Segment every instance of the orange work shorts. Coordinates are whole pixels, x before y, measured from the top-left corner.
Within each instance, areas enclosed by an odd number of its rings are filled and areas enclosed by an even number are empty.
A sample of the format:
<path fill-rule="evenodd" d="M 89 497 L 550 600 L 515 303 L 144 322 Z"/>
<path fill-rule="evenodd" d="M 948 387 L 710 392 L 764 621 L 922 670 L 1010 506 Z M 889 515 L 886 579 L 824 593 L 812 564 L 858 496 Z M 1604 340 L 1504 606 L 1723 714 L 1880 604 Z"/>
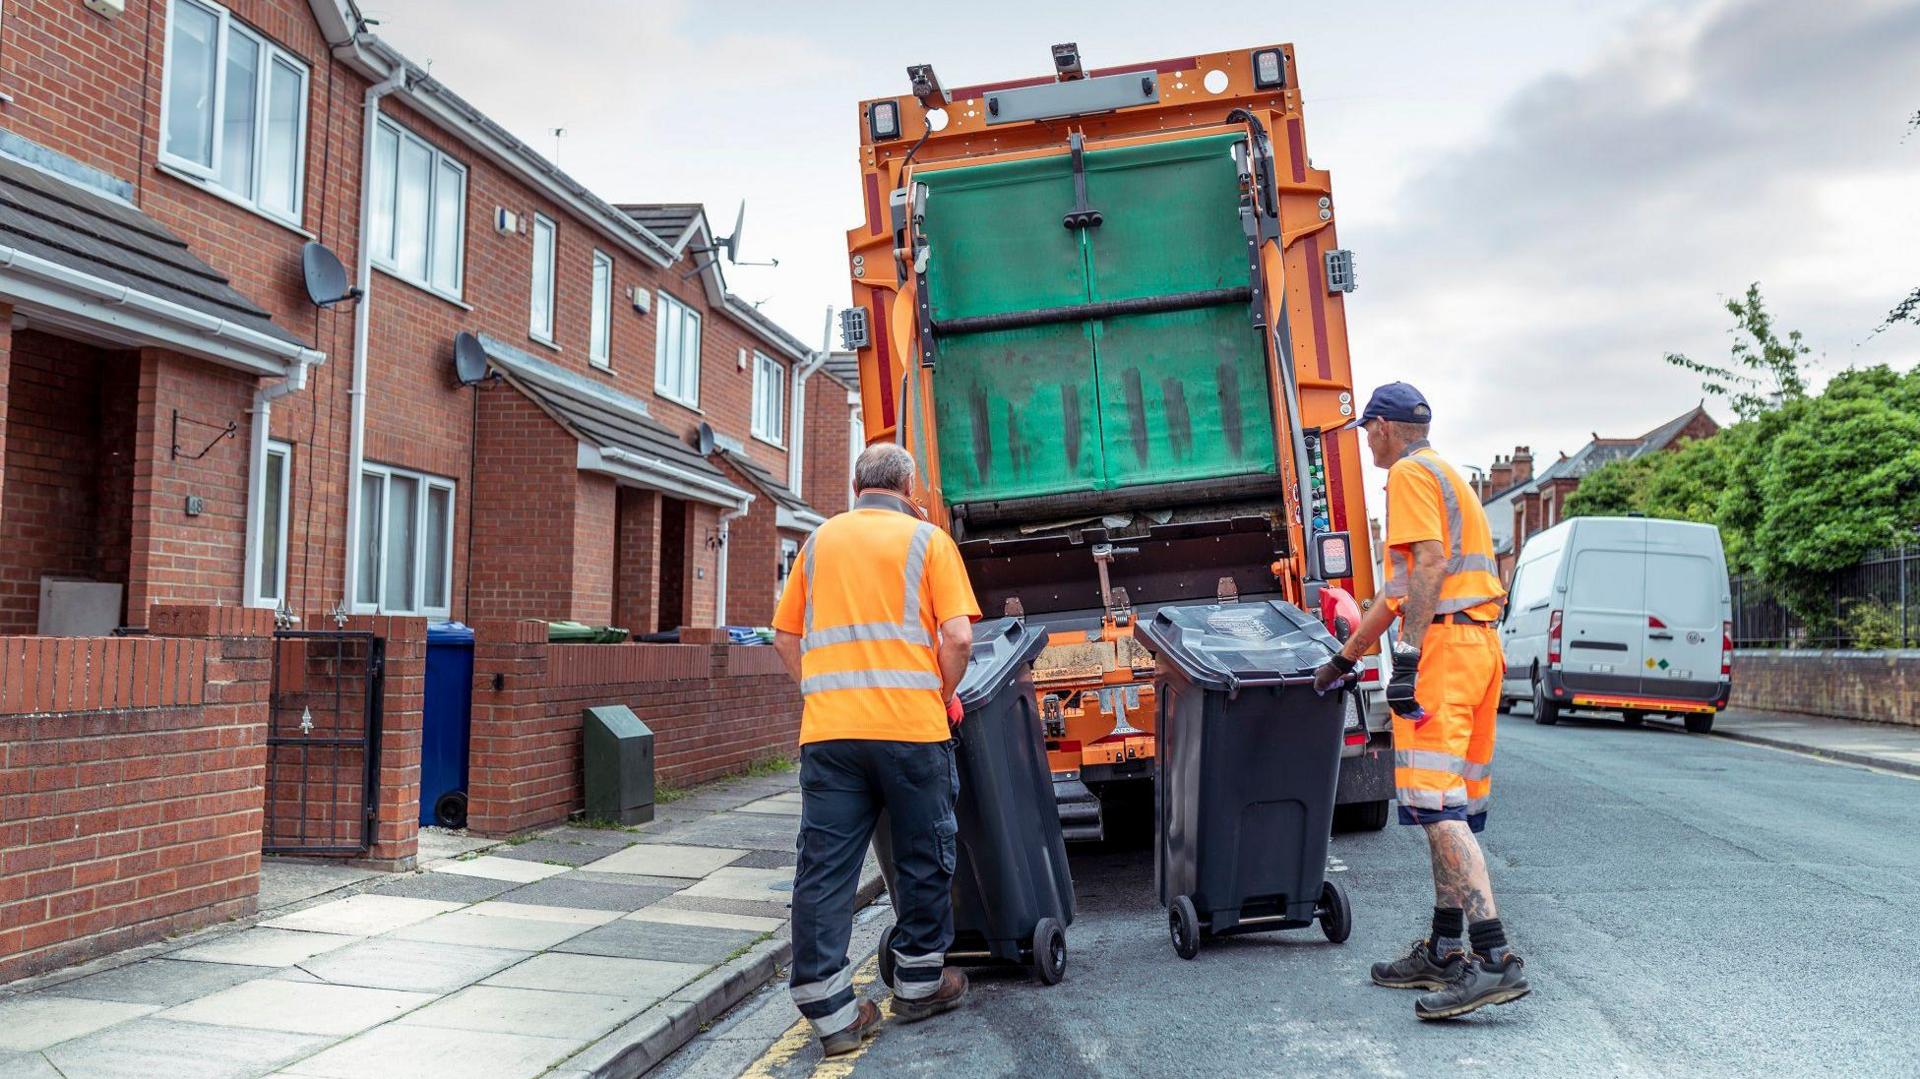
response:
<path fill-rule="evenodd" d="M 1431 625 L 1424 636 L 1415 697 L 1429 717 L 1417 725 L 1405 716 L 1393 715 L 1395 779 L 1400 824 L 1423 825 L 1449 820 L 1466 821 L 1474 832 L 1483 830 L 1491 791 L 1491 764 L 1495 744 L 1497 711 L 1504 661 L 1496 631 L 1492 627 L 1444 622 Z"/>

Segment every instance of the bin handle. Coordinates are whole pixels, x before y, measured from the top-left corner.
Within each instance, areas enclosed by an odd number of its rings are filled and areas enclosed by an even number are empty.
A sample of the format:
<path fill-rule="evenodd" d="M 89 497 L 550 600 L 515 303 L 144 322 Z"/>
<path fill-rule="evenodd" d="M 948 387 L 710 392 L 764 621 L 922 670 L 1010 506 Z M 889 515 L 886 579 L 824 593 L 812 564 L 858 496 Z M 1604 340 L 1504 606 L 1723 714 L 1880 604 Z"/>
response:
<path fill-rule="evenodd" d="M 1230 671 L 1222 672 L 1227 681 L 1229 696 L 1236 696 L 1241 689 L 1283 686 L 1294 686 L 1311 684 L 1314 679 L 1312 675 L 1280 676 L 1271 676 L 1251 678 L 1242 678 Z"/>

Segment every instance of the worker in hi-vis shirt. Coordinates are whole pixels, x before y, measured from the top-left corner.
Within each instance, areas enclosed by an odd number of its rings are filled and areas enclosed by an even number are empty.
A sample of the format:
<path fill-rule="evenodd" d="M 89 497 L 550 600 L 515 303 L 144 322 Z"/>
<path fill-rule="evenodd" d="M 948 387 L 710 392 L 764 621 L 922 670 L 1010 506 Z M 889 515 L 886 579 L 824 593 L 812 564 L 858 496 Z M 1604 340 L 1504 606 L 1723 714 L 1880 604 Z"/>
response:
<path fill-rule="evenodd" d="M 800 736 L 802 816 L 792 907 L 793 956 L 790 986 L 794 1001 L 820 1038 L 826 1055 L 850 1052 L 878 1028 L 878 1008 L 854 993 L 847 953 L 860 866 L 883 810 L 889 823 L 896 907 L 892 1012 L 896 1021 L 917 1021 L 953 1008 L 967 994 L 967 976 L 944 962 L 953 937 L 951 885 L 955 865 L 957 776 L 950 726 L 961 719 L 954 693 L 967 667 L 978 608 L 958 548 L 911 500 L 916 464 L 907 450 L 891 442 L 868 447 L 855 462 L 855 506 L 821 525 L 805 544 L 774 616 L 775 645 L 805 698 Z"/>
<path fill-rule="evenodd" d="M 1415 387 L 1397 381 L 1377 389 L 1359 418 L 1376 466 L 1387 470 L 1386 573 L 1380 596 L 1340 652 L 1316 672 L 1315 689 L 1325 692 L 1350 677 L 1360 658 L 1398 616 L 1401 624 L 1385 698 L 1392 711 L 1396 793 L 1401 824 L 1421 826 L 1429 843 L 1436 897 L 1431 934 L 1399 959 L 1372 965 L 1372 980 L 1386 987 L 1429 990 L 1413 1006 L 1419 1019 L 1443 1019 L 1518 999 L 1531 991 L 1520 958 L 1511 951 L 1496 909 L 1485 860 L 1476 837 L 1487 821 L 1498 703 L 1504 662 L 1495 626 L 1505 601 L 1486 515 L 1472 489 L 1427 443 L 1432 408 Z"/>

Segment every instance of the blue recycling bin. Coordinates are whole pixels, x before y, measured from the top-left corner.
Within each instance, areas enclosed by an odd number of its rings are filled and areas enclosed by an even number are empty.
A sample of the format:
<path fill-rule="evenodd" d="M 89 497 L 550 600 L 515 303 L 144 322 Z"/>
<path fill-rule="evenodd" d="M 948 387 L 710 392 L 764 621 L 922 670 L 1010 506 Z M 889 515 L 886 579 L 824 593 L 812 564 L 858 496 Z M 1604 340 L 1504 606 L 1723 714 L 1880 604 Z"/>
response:
<path fill-rule="evenodd" d="M 420 823 L 460 829 L 466 825 L 473 668 L 474 630 L 460 622 L 437 622 L 429 624 L 425 672 L 420 794 Z"/>

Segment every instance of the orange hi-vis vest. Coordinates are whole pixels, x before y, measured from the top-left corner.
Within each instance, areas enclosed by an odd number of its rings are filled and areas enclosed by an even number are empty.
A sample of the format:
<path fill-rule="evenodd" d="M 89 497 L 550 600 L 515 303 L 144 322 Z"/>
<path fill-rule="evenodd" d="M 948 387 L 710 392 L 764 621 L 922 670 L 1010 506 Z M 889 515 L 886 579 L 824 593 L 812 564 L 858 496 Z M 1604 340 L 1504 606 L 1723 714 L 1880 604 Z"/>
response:
<path fill-rule="evenodd" d="M 950 535 L 914 515 L 881 506 L 882 499 L 866 496 L 851 510 L 827 521 L 808 539 L 779 603 L 773 628 L 801 637 L 803 710 L 800 744 L 844 738 L 934 743 L 950 737 L 937 653 L 939 625 L 958 616 L 978 620 L 980 613 L 960 555 Z"/>
<path fill-rule="evenodd" d="M 1387 565 L 1382 595 L 1392 611 L 1400 614 L 1408 594 L 1412 543 L 1439 541 L 1448 553 L 1436 616 L 1463 612 L 1480 622 L 1496 621 L 1506 592 L 1500 581 L 1490 527 L 1480 502 L 1454 469 L 1423 441 L 1413 445 L 1404 456 L 1390 467 L 1387 485 Z"/>

